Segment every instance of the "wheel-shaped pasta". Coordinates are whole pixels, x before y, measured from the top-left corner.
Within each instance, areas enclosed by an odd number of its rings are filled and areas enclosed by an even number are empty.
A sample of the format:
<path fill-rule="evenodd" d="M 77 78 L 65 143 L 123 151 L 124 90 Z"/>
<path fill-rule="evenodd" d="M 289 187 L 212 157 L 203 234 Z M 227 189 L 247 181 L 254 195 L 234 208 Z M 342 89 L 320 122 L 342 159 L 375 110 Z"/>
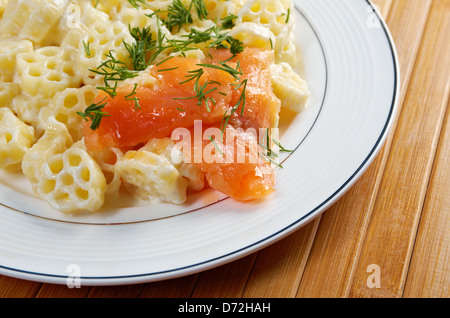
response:
<path fill-rule="evenodd" d="M 24 155 L 22 163 L 22 171 L 34 188 L 41 178 L 42 166 L 50 157 L 56 154 L 62 153 L 73 144 L 72 138 L 68 132 L 66 126 L 52 117 L 48 122 L 47 126 L 43 135 Z"/>
<path fill-rule="evenodd" d="M 271 66 L 272 78 L 272 85 L 274 93 L 281 101 L 282 107 L 290 110 L 299 113 L 306 107 L 310 94 L 310 92 L 307 84 L 292 68 L 288 63 L 283 62 L 278 64 L 274 64 Z"/>
<path fill-rule="evenodd" d="M 4 35 L 15 36 L 32 41 L 36 44 L 41 44 L 44 39 L 53 27 L 59 20 L 62 16 L 66 7 L 68 0 L 49 0 L 45 1 L 41 0 L 17 0 L 15 1 L 9 1 L 6 6 L 0 25 L 0 30 Z"/>
<path fill-rule="evenodd" d="M 69 87 L 79 87 L 81 83 L 80 77 L 75 74 L 74 67 L 70 54 L 61 47 L 53 46 L 48 46 L 36 50 L 32 52 L 22 53 L 17 55 L 17 76 L 20 81 L 21 89 L 30 96 L 41 96 L 45 98 L 51 98 L 57 93 Z"/>
<path fill-rule="evenodd" d="M 24 123 L 18 118 L 14 114 L 9 108 L 1 107 L 0 110 L 0 168 L 2 168 L 19 163 L 21 162 L 27 150 L 30 148 L 34 138 L 34 129 Z"/>
<path fill-rule="evenodd" d="M 0 42 L 0 80 L 7 82 L 11 82 L 14 80 L 14 76 L 16 67 L 16 55 L 20 53 L 33 52 L 33 43 L 27 40 L 9 39 L 2 39 Z"/>
<path fill-rule="evenodd" d="M 164 202 L 176 204 L 180 204 L 185 202 L 188 183 L 175 166 L 163 155 L 159 155 L 144 149 L 136 151 L 128 151 L 124 156 L 117 164 L 117 170 L 121 177 L 125 186 L 132 195 L 141 200 L 147 202 Z"/>
<path fill-rule="evenodd" d="M 104 202 L 106 187 L 106 180 L 100 168 L 90 155 L 86 151 L 83 141 L 78 141 L 63 153 L 52 156 L 41 166 L 42 174 L 35 188 L 38 195 L 49 203 L 53 208 L 62 212 L 71 214 L 76 213 L 90 213 L 98 211 L 102 206 Z"/>
<path fill-rule="evenodd" d="M 96 88 L 92 86 L 84 86 L 80 88 L 68 88 L 59 93 L 57 93 L 39 113 L 39 119 L 40 127 L 45 127 L 47 122 L 50 117 L 53 117 L 60 122 L 66 125 L 67 128 L 74 141 L 82 140 L 83 135 L 80 128 L 82 125 L 83 119 L 76 112 L 83 112 L 87 107 L 93 103 L 97 92 Z"/>

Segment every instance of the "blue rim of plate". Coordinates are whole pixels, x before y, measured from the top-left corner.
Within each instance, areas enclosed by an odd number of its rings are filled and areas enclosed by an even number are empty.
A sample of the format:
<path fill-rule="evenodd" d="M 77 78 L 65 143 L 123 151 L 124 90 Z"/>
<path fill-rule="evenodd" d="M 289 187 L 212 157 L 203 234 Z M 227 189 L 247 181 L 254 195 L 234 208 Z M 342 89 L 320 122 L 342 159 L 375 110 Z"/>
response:
<path fill-rule="evenodd" d="M 156 272 L 130 275 L 112 276 L 83 276 L 79 277 L 83 285 L 89 285 L 89 281 L 95 280 L 112 282 L 134 278 L 143 278 L 147 277 L 149 282 L 154 282 L 149 278 L 171 273 L 175 273 L 180 272 L 179 276 L 184 276 L 198 272 L 195 269 L 207 264 L 212 264 L 220 260 L 224 262 L 214 266 L 219 266 L 225 264 L 228 259 L 233 256 L 245 256 L 240 254 L 247 250 L 247 254 L 258 251 L 254 247 L 260 246 L 261 249 L 273 241 L 270 240 L 277 237 L 281 238 L 287 235 L 292 231 L 304 225 L 318 216 L 323 212 L 325 207 L 339 199 L 345 192 L 344 190 L 357 180 L 356 177 L 362 173 L 368 168 L 386 139 L 396 111 L 399 95 L 399 65 L 395 45 L 389 30 L 384 20 L 376 8 L 370 0 L 364 0 L 370 6 L 380 22 L 387 39 L 390 49 L 393 61 L 394 71 L 394 85 L 393 96 L 389 113 L 385 124 L 374 146 L 366 158 L 351 176 L 330 196 L 312 210 L 296 221 L 280 230 L 258 241 L 229 253 L 201 262 L 177 268 Z M 30 281 L 38 277 L 42 277 L 58 279 L 68 279 L 67 275 L 57 275 L 27 271 L 0 265 L 0 268 L 9 272 L 31 275 Z M 315 34 L 320 44 L 323 54 L 326 57 L 322 43 L 317 31 L 301 10 L 296 5 L 295 10 L 303 16 Z M 303 143 L 309 133 L 313 128 L 321 112 L 326 98 L 327 84 L 326 82 L 324 96 L 317 117 L 310 130 L 295 150 Z M 192 271 L 188 273 L 181 273 L 188 269 Z M 140 280 L 135 283 L 142 283 L 146 281 Z M 224 199 L 215 203 L 224 202 Z M 325 58 L 325 67 L 327 70 L 326 60 Z M 133 282 L 125 282 L 128 284 L 133 284 Z M 163 276 L 160 280 L 167 279 Z M 172 276 L 169 278 L 175 278 L 176 276 Z"/>

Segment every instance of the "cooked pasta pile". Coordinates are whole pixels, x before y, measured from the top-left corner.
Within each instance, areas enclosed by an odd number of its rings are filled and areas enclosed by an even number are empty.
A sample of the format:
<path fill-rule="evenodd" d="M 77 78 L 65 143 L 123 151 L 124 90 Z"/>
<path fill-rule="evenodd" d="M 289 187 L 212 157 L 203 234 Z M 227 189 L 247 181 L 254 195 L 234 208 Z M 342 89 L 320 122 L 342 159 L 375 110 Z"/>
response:
<path fill-rule="evenodd" d="M 98 71 L 100 66 L 113 60 L 118 65 L 127 65 L 131 70 L 130 47 L 137 44 L 136 30 L 150 30 L 152 39 L 169 43 L 182 43 L 194 30 L 205 31 L 221 26 L 228 36 L 245 47 L 273 50 L 274 60 L 271 66 L 272 88 L 284 108 L 300 113 L 306 105 L 309 95 L 307 84 L 294 70 L 298 58 L 294 41 L 294 9 L 291 0 L 203 0 L 197 1 L 183 0 L 0 0 L 0 167 L 19 166 L 39 197 L 48 202 L 53 208 L 65 213 L 95 212 L 101 209 L 107 199 L 119 196 L 122 187 L 137 198 L 147 201 L 155 201 L 179 204 L 184 203 L 189 192 L 202 190 L 205 184 L 204 176 L 197 165 L 173 162 L 170 155 L 175 143 L 168 138 L 155 139 L 138 149 L 126 150 L 113 147 L 96 151 L 89 151 L 84 142 L 82 126 L 86 119 L 81 116 L 90 105 L 95 105 L 95 98 L 105 86 L 105 75 Z M 189 44 L 189 50 L 166 50 L 159 53 L 147 66 L 152 66 L 171 57 L 183 55 L 203 59 L 207 56 L 210 42 L 197 41 Z M 159 80 L 144 69 L 134 79 L 136 84 L 157 87 Z M 180 6 L 188 9 L 189 16 L 179 24 L 173 15 Z"/>

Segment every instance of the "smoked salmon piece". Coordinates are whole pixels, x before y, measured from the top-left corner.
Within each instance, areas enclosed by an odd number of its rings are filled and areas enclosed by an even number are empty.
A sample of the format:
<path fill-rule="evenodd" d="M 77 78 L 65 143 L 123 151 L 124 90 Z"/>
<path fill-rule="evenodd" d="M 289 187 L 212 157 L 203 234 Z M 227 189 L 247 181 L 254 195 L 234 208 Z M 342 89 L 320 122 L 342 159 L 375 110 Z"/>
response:
<path fill-rule="evenodd" d="M 96 103 L 105 103 L 103 110 L 108 116 L 103 118 L 98 128 L 94 130 L 90 128 L 90 121 L 85 121 L 83 129 L 85 143 L 88 150 L 97 151 L 107 147 L 115 147 L 125 149 L 134 149 L 154 138 L 171 137 L 173 131 L 178 128 L 192 129 L 197 120 L 210 127 L 224 128 L 224 117 L 229 116 L 226 127 L 234 130 L 237 135 L 246 133 L 241 131 L 250 128 L 278 128 L 278 116 L 280 109 L 280 101 L 272 92 L 270 66 L 273 61 L 273 51 L 254 48 L 247 48 L 234 58 L 228 50 L 217 49 L 211 50 L 209 56 L 202 61 L 193 58 L 181 57 L 174 57 L 159 65 L 151 66 L 150 73 L 160 81 L 157 88 L 141 86 L 127 85 L 117 88 L 117 95 L 113 98 L 101 91 L 96 99 Z M 237 200 L 254 200 L 270 194 L 275 183 L 275 170 L 271 164 L 257 156 L 258 160 L 236 161 L 219 163 L 202 161 L 197 163 L 205 174 L 207 181 L 211 187 Z M 234 144 L 215 144 L 216 152 L 223 155 L 247 145 L 238 137 Z M 217 67 L 208 67 L 203 65 L 227 66 L 239 72 L 238 78 L 231 73 Z M 211 140 L 203 140 L 201 148 L 211 150 Z M 201 99 L 195 98 L 200 89 L 208 93 Z M 139 108 L 130 96 L 132 91 L 139 102 Z M 200 72 L 201 76 L 194 79 L 190 77 Z"/>

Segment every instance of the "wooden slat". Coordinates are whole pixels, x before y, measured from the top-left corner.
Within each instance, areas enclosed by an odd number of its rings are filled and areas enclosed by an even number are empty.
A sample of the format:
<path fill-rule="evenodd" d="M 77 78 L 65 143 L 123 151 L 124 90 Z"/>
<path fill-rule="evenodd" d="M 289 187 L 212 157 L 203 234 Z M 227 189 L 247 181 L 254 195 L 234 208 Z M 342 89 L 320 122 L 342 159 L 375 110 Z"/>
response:
<path fill-rule="evenodd" d="M 194 289 L 192 297 L 197 298 L 211 297 L 214 298 L 238 298 L 242 297 L 247 279 L 252 269 L 257 254 L 253 252 L 253 254 L 239 260 L 223 266 L 204 272 L 199 275 L 199 279 Z"/>
<path fill-rule="evenodd" d="M 423 204 L 447 103 L 449 89 L 448 70 L 450 56 L 447 51 L 450 40 L 450 33 L 444 31 L 449 29 L 449 0 L 434 0 L 424 35 L 423 42 L 395 134 L 385 171 L 362 249 L 354 275 L 354 280 L 349 297 L 398 297 L 402 296 L 412 249 Z M 369 288 L 367 282 L 368 275 L 367 270 L 372 263 L 380 267 L 381 288 Z"/>
<path fill-rule="evenodd" d="M 65 285 L 43 284 L 42 288 L 39 291 L 36 296 L 36 298 L 85 298 L 89 295 L 91 288 L 89 287 L 83 286 L 80 288 L 69 288 Z"/>
<path fill-rule="evenodd" d="M 356 262 L 361 252 L 361 248 L 381 181 L 383 173 L 388 157 L 395 130 L 393 129 L 387 139 L 377 158 L 361 178 L 348 193 L 323 215 L 307 265 L 296 297 L 348 297 L 350 290 L 350 285 L 354 273 Z M 413 7 L 408 0 L 398 0 L 393 3 L 387 19 L 392 34 L 400 57 L 401 83 L 401 95 L 399 99 L 399 108 L 401 108 L 406 90 L 415 61 L 421 38 L 421 33 L 424 27 L 432 0 L 417 0 Z M 394 129 L 397 123 L 397 117 L 392 125 Z"/>
<path fill-rule="evenodd" d="M 436 159 L 434 163 L 433 169 L 416 240 L 403 296 L 417 298 L 450 298 L 450 292 L 450 175 L 450 163 L 449 159 L 450 151 L 450 105 L 448 105 L 446 119 L 438 148 Z"/>
<path fill-rule="evenodd" d="M 42 285 L 42 283 L 35 282 L 22 280 L 9 277 L 5 276 L 0 276 L 0 298 L 34 298 L 38 292 Z"/>
<path fill-rule="evenodd" d="M 296 296 L 297 289 L 302 277 L 315 235 L 320 222 L 320 216 L 285 239 L 263 250 L 259 253 L 245 289 L 243 297 L 272 298 L 292 298 Z"/>

